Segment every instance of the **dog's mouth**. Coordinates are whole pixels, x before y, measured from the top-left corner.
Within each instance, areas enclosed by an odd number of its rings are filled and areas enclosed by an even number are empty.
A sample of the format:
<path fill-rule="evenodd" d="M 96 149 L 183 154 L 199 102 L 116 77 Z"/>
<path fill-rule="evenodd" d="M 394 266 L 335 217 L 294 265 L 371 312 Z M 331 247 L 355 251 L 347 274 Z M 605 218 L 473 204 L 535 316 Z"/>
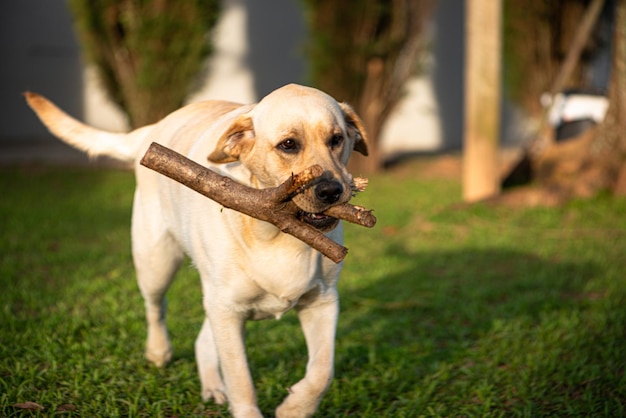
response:
<path fill-rule="evenodd" d="M 303 211 L 298 212 L 298 219 L 303 222 L 304 222 L 321 231 L 327 232 L 333 229 L 338 225 L 339 221 L 338 219 L 330 216 L 319 213 L 311 213 Z"/>

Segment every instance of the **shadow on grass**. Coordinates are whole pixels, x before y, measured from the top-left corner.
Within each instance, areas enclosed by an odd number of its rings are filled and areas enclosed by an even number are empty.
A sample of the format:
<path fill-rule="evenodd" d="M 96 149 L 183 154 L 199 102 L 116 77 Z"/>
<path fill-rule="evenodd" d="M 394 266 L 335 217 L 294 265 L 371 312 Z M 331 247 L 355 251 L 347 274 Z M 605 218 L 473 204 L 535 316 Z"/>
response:
<path fill-rule="evenodd" d="M 0 215 L 6 222 L 0 233 L 0 269 L 3 288 L 10 289 L 0 299 L 7 298 L 7 304 L 16 314 L 32 305 L 33 309 L 48 305 L 55 305 L 61 295 L 65 295 L 64 289 L 82 281 L 93 283 L 116 272 L 119 265 L 128 268 L 130 257 L 129 233 L 133 180 L 129 172 L 57 168 L 41 166 L 23 166 L 12 168 L 1 168 L 0 173 Z"/>
<path fill-rule="evenodd" d="M 598 272 L 598 267 L 591 262 L 581 261 L 576 263 L 542 259 L 534 255 L 501 249 L 470 249 L 456 251 L 415 254 L 400 254 L 404 267 L 367 285 L 344 291 L 342 295 L 342 310 L 349 311 L 355 307 L 368 307 L 372 315 L 352 318 L 349 323 L 343 322 L 343 332 L 358 332 L 362 329 L 372 330 L 374 324 L 380 328 L 380 340 L 402 343 L 402 335 L 387 335 L 387 331 L 396 331 L 399 322 L 411 330 L 407 337 L 412 338 L 428 330 L 428 335 L 447 337 L 456 335 L 465 337 L 481 333 L 497 319 L 507 320 L 521 315 L 536 319 L 543 313 L 552 309 L 559 309 L 579 304 L 582 299 L 595 297 L 584 293 L 585 283 Z M 393 247 L 389 252 L 396 257 L 405 250 Z"/>
<path fill-rule="evenodd" d="M 444 403 L 451 403 L 449 396 L 459 396 L 472 385 L 491 384 L 508 379 L 512 382 L 522 374 L 516 368 L 527 370 L 545 367 L 547 376 L 537 378 L 541 383 L 519 383 L 533 386 L 552 385 L 558 365 L 523 364 L 534 356 L 558 363 L 561 355 L 564 368 L 575 374 L 579 359 L 587 359 L 591 368 L 599 356 L 595 348 L 585 352 L 580 347 L 593 346 L 597 335 L 585 334 L 586 324 L 559 326 L 559 315 L 578 317 L 587 305 L 604 296 L 586 290 L 587 284 L 602 271 L 599 265 L 585 261 L 573 262 L 542 258 L 522 252 L 496 248 L 408 253 L 402 248 L 390 248 L 387 255 L 399 261 L 400 268 L 390 268 L 392 273 L 361 285 L 358 279 L 342 289 L 342 312 L 338 334 L 337 359 L 337 386 L 327 407 L 345 411 L 362 411 L 365 398 L 370 408 L 386 416 L 401 405 L 422 408 L 430 403 L 437 392 L 451 390 Z M 350 387 L 358 387 L 365 392 L 360 397 L 349 395 Z M 618 340 L 619 326 L 603 337 Z M 543 395 L 533 392 L 524 401 Z M 514 397 L 497 392 L 496 397 Z M 616 351 L 606 355 L 616 357 Z M 503 384 L 503 392 L 510 390 Z M 510 399 L 501 402 L 514 403 Z M 450 390 L 456 386 L 463 389 Z"/>

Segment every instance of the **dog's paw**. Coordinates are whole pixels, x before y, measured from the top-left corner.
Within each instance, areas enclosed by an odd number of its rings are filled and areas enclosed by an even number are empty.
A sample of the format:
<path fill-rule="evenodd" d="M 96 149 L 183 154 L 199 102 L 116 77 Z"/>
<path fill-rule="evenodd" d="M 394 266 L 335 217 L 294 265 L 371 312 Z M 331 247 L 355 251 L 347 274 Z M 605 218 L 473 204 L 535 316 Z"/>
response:
<path fill-rule="evenodd" d="M 296 396 L 292 392 L 276 410 L 275 414 L 276 418 L 307 418 L 313 416 L 317 408 L 319 402 L 316 400 L 306 399 L 302 399 Z"/>
<path fill-rule="evenodd" d="M 204 402 L 206 402 L 212 399 L 215 403 L 221 405 L 227 402 L 227 398 L 224 386 L 218 387 L 202 388 L 202 398 Z"/>
<path fill-rule="evenodd" d="M 317 409 L 324 393 L 328 387 L 328 383 L 323 382 L 318 385 L 312 385 L 306 378 L 299 382 L 288 389 L 289 394 L 279 406 L 276 410 L 276 418 L 299 418 L 312 417 Z"/>
<path fill-rule="evenodd" d="M 264 418 L 260 411 L 256 405 L 242 405 L 238 406 L 234 405 L 231 405 L 231 412 L 234 418 Z"/>
<path fill-rule="evenodd" d="M 287 405 L 283 402 L 276 410 L 276 415 L 275 413 L 276 418 L 305 418 L 312 417 L 315 410 L 311 411 L 305 410 L 299 406 L 295 405 Z"/>
<path fill-rule="evenodd" d="M 148 331 L 148 336 L 146 341 L 145 356 L 148 360 L 158 367 L 162 367 L 169 363 L 172 357 L 173 349 L 166 330 L 162 328 L 150 328 Z"/>
<path fill-rule="evenodd" d="M 172 357 L 173 351 L 171 347 L 167 347 L 167 350 L 157 350 L 159 351 L 154 350 L 146 349 L 145 355 L 146 359 L 153 363 L 156 366 L 160 368 L 163 367 L 170 362 Z"/>

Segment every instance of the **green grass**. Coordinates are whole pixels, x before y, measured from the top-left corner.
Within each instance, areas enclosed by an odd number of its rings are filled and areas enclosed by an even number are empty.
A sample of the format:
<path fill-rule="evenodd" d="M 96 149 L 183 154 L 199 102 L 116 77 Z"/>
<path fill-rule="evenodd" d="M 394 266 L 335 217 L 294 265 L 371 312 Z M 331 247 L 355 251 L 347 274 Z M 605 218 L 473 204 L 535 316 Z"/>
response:
<path fill-rule="evenodd" d="M 371 179 L 368 191 L 357 198 L 359 203 L 376 209 L 379 223 L 373 231 L 348 225 L 346 243 L 350 250 L 340 285 L 342 308 L 337 337 L 336 378 L 319 408 L 319 417 L 518 416 L 625 417 L 626 411 L 626 200 L 603 196 L 587 201 L 575 201 L 562 208 L 510 208 L 479 205 L 468 208 L 459 205 L 460 188 L 454 180 L 422 178 L 420 162 Z M 175 352 L 173 362 L 163 370 L 152 367 L 142 358 L 145 333 L 142 301 L 135 282 L 130 252 L 129 227 L 134 180 L 128 172 L 41 168 L 1 170 L 0 176 L 0 416 L 144 416 L 148 417 L 229 416 L 226 408 L 202 402 L 192 347 L 203 317 L 198 276 L 189 264 L 183 268 L 170 293 L 169 321 Z M 289 314 L 280 321 L 259 321 L 248 325 L 248 353 L 262 411 L 269 417 L 286 394 L 286 388 L 300 378 L 306 365 L 305 345 L 295 315 Z M 46 408 L 34 413 L 13 405 L 30 401 Z"/>

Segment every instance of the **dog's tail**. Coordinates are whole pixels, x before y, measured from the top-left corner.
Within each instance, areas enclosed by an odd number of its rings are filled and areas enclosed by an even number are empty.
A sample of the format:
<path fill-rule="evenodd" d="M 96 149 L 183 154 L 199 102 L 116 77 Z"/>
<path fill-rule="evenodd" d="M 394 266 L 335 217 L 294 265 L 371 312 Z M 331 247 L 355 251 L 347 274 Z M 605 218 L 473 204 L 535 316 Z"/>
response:
<path fill-rule="evenodd" d="M 24 95 L 29 105 L 52 134 L 72 146 L 86 153 L 90 156 L 106 156 L 124 162 L 134 162 L 143 136 L 139 131 L 135 131 L 130 134 L 108 132 L 91 127 L 70 116 L 44 97 L 33 92 L 26 92 Z"/>

